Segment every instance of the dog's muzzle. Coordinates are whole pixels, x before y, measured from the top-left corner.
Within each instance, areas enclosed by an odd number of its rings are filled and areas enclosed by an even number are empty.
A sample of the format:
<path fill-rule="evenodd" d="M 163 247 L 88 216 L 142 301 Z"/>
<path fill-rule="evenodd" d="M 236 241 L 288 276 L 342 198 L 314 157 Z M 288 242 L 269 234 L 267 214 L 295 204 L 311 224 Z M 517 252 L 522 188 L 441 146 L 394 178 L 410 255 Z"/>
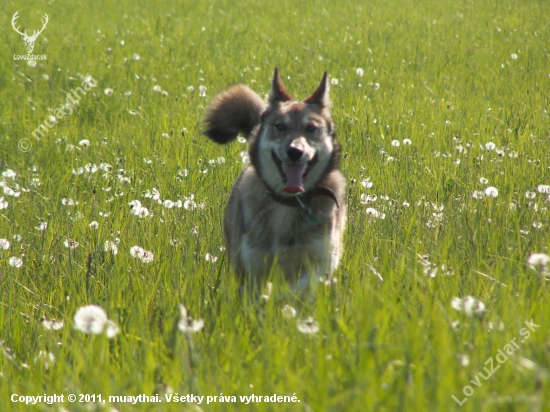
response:
<path fill-rule="evenodd" d="M 278 157 L 274 150 L 272 150 L 272 158 L 277 166 L 285 185 L 283 192 L 294 194 L 303 193 L 305 190 L 303 182 L 309 172 L 317 161 L 317 155 L 314 156 L 313 159 L 306 163 L 284 162 Z M 289 148 L 286 153 L 291 160 L 296 160 L 301 158 L 303 154 L 301 150 L 294 148 Z"/>

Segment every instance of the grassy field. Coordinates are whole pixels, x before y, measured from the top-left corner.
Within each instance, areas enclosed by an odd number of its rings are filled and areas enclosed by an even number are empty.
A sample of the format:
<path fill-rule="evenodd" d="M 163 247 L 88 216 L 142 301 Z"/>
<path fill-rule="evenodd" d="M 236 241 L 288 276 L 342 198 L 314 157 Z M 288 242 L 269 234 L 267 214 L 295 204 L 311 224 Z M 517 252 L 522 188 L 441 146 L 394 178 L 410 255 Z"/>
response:
<path fill-rule="evenodd" d="M 230 1 L 5 1 L 0 24 L 0 410 L 5 411 L 488 411 L 550 411 L 550 284 L 543 270 L 527 265 L 530 254 L 550 252 L 550 125 L 548 107 L 550 84 L 550 3 L 533 0 L 454 1 L 444 0 L 304 2 Z M 348 226 L 343 259 L 334 285 L 319 284 L 314 299 L 294 298 L 275 276 L 271 299 L 242 299 L 223 250 L 222 217 L 231 186 L 243 166 L 244 143 L 218 146 L 201 136 L 201 120 L 210 98 L 229 85 L 243 81 L 264 96 L 274 67 L 278 65 L 288 90 L 300 99 L 312 92 L 327 69 L 332 79 L 333 116 L 343 148 L 342 168 L 348 180 Z M 33 53 L 48 58 L 31 63 L 13 57 L 26 54 L 24 42 L 9 24 L 18 9 L 21 29 L 39 29 L 44 12 L 50 21 L 37 39 Z M 101 306 L 111 322 L 102 334 L 84 334 L 76 310 L 87 305 Z M 180 303 L 204 326 L 199 332 L 180 330 Z M 164 403 L 109 403 L 109 397 L 142 395 L 157 395 Z M 25 405 L 21 396 L 64 395 L 61 403 Z M 89 89 L 68 112 L 67 94 L 79 87 Z M 57 113 L 59 117 L 42 137 L 32 132 Z M 199 402 L 175 403 L 175 397 L 191 394 L 205 397 Z M 319 330 L 304 334 L 303 321 L 311 316 Z M 287 402 L 264 402 L 273 395 L 286 396 Z M 286 317 L 285 304 L 296 308 L 296 317 Z M 101 332 L 106 318 L 91 325 Z"/>

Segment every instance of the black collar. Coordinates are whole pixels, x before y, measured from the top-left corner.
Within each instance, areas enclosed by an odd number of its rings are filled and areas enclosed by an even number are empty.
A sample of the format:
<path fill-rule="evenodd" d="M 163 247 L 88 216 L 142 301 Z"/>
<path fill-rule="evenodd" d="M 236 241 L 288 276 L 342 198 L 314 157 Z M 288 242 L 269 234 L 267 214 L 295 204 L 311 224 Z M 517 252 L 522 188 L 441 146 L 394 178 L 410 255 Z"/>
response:
<path fill-rule="evenodd" d="M 326 196 L 331 198 L 335 203 L 338 208 L 339 204 L 335 194 L 330 188 L 323 186 L 316 186 L 316 187 L 304 193 L 299 194 L 291 197 L 285 195 L 284 197 L 270 191 L 268 193 L 272 199 L 282 204 L 293 207 L 299 207 L 304 208 L 305 203 L 309 200 L 316 196 Z"/>

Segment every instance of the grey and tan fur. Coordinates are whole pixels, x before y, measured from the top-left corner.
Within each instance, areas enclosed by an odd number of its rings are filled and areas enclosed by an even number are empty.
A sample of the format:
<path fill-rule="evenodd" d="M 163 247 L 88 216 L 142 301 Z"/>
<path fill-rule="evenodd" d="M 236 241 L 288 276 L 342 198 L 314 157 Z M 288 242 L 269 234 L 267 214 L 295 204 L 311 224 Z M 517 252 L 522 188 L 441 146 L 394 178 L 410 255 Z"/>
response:
<path fill-rule="evenodd" d="M 219 144 L 231 142 L 240 132 L 248 140 L 251 163 L 240 175 L 233 187 L 225 213 L 225 243 L 229 260 L 243 280 L 259 281 L 265 278 L 275 260 L 290 283 L 299 288 L 306 286 L 311 279 L 330 274 L 338 265 L 343 249 L 342 240 L 346 221 L 345 178 L 339 169 L 340 147 L 335 137 L 330 108 L 328 76 L 326 72 L 317 90 L 303 101 L 295 101 L 286 90 L 276 68 L 267 104 L 253 91 L 245 85 L 236 85 L 218 95 L 209 107 L 205 119 L 205 134 Z"/>

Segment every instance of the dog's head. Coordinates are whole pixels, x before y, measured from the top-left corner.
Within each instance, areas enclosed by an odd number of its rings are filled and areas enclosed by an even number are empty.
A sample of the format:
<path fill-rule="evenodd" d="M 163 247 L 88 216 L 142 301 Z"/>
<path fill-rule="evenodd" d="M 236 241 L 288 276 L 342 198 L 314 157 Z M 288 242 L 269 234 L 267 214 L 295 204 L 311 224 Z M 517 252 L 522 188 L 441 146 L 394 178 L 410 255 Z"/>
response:
<path fill-rule="evenodd" d="M 295 101 L 286 90 L 276 68 L 268 100 L 268 107 L 262 115 L 260 127 L 256 138 L 251 143 L 250 151 L 252 162 L 262 179 L 273 193 L 289 196 L 305 192 L 315 187 L 331 169 L 338 168 L 339 158 L 339 146 L 334 135 L 330 109 L 330 105 L 328 77 L 326 71 L 317 90 L 303 101 Z"/>

